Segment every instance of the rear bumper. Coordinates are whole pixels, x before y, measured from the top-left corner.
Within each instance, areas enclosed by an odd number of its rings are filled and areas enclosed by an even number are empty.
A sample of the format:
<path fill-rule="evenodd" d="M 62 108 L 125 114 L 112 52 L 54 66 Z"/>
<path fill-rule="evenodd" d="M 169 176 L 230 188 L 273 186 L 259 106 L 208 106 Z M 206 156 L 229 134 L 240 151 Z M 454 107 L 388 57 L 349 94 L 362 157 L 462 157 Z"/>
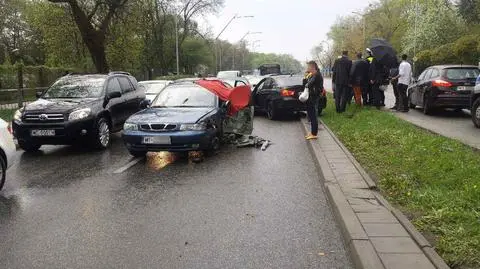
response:
<path fill-rule="evenodd" d="M 26 141 L 37 144 L 44 145 L 68 145 L 77 143 L 83 140 L 86 140 L 94 129 L 95 120 L 93 117 L 85 120 L 75 122 L 53 123 L 46 124 L 28 123 L 14 121 L 12 125 L 14 136 L 19 140 Z M 55 130 L 55 136 L 49 137 L 31 137 L 31 130 Z M 86 134 L 82 132 L 86 130 Z"/>
<path fill-rule="evenodd" d="M 471 100 L 471 95 L 452 96 L 453 95 L 437 95 L 432 101 L 431 99 L 431 103 L 433 107 L 450 108 L 456 108 L 469 109 L 471 103 L 470 98 Z"/>
<path fill-rule="evenodd" d="M 285 97 L 281 99 L 278 99 L 276 103 L 276 108 L 281 110 L 295 112 L 301 111 L 305 111 L 307 109 L 307 105 L 296 98 L 290 97 Z M 323 109 L 325 108 L 327 103 L 327 99 L 325 96 L 321 96 L 319 100 L 319 108 Z"/>
<path fill-rule="evenodd" d="M 157 152 L 161 151 L 178 152 L 205 150 L 210 149 L 212 140 L 217 134 L 217 130 L 206 130 L 204 131 L 186 131 L 164 132 L 155 132 L 133 131 L 123 131 L 122 136 L 124 143 L 128 150 L 133 151 L 140 151 Z M 154 137 L 159 136 L 170 137 L 171 144 L 143 144 L 143 137 Z"/>

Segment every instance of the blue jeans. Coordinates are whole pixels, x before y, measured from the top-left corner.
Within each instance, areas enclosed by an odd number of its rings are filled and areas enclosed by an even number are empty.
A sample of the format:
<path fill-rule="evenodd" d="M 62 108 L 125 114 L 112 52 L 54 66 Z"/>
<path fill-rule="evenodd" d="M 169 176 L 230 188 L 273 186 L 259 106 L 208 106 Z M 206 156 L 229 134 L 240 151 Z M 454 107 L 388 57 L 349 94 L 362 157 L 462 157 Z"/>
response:
<path fill-rule="evenodd" d="M 308 104 L 307 109 L 307 115 L 310 121 L 311 125 L 311 134 L 315 136 L 318 134 L 318 99 L 315 103 L 314 101 L 313 104 Z"/>

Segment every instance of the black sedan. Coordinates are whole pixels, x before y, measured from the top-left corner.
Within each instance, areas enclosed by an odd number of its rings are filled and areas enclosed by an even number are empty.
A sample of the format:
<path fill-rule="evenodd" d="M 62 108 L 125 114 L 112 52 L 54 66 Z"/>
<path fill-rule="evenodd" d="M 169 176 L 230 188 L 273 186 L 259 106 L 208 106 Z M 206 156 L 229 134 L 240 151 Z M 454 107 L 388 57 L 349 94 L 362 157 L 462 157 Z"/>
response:
<path fill-rule="evenodd" d="M 431 114 L 434 109 L 439 108 L 470 109 L 470 100 L 475 84 L 476 79 L 480 72 L 477 66 L 453 65 L 444 65 L 440 66 L 433 66 L 428 68 L 416 79 L 414 84 L 410 86 L 408 91 L 409 105 L 412 109 L 418 106 L 423 107 L 424 114 Z"/>
<path fill-rule="evenodd" d="M 299 100 L 299 95 L 304 91 L 303 80 L 303 76 L 297 75 L 277 75 L 273 76 L 267 77 L 260 81 L 253 91 L 252 96 L 256 111 L 264 111 L 269 119 L 273 120 L 277 119 L 284 114 L 290 114 L 306 110 L 306 105 Z M 325 91 L 323 91 L 319 103 L 319 116 L 326 106 L 327 101 Z"/>

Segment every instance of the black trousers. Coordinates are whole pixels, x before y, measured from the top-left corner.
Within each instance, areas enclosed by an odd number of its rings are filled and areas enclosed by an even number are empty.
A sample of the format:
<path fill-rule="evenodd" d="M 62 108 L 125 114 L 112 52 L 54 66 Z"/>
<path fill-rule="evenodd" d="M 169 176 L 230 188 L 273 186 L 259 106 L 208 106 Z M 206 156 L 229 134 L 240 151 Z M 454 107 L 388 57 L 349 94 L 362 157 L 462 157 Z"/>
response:
<path fill-rule="evenodd" d="M 335 99 L 336 111 L 339 113 L 345 112 L 346 108 L 347 101 L 350 99 L 351 101 L 352 96 L 350 93 L 350 87 L 347 85 L 336 84 L 335 87 Z"/>
<path fill-rule="evenodd" d="M 399 99 L 398 84 L 398 80 L 392 80 L 391 84 L 392 84 L 393 89 L 395 97 L 395 107 L 397 107 L 398 109 L 399 103 Z"/>
<path fill-rule="evenodd" d="M 315 136 L 317 136 L 318 132 L 318 104 L 319 102 L 317 97 L 315 100 L 310 103 L 307 104 L 307 115 L 311 124 L 311 134 Z"/>
<path fill-rule="evenodd" d="M 399 103 L 399 105 L 398 110 L 401 111 L 406 112 L 409 110 L 408 97 L 407 95 L 408 85 L 402 84 L 398 84 Z"/>
<path fill-rule="evenodd" d="M 362 86 L 362 94 L 363 104 L 366 105 L 371 105 L 371 92 L 372 86 L 371 84 L 367 84 L 369 85 Z"/>

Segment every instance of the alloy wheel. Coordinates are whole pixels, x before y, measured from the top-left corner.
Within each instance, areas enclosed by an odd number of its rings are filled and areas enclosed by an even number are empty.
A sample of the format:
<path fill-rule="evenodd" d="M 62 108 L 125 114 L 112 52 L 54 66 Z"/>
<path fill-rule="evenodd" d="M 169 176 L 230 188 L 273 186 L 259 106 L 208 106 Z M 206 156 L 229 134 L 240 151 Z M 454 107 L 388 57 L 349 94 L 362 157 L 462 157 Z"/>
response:
<path fill-rule="evenodd" d="M 107 147 L 109 143 L 110 139 L 110 132 L 108 124 L 104 121 L 101 121 L 99 126 L 98 137 L 100 143 L 103 147 Z"/>

